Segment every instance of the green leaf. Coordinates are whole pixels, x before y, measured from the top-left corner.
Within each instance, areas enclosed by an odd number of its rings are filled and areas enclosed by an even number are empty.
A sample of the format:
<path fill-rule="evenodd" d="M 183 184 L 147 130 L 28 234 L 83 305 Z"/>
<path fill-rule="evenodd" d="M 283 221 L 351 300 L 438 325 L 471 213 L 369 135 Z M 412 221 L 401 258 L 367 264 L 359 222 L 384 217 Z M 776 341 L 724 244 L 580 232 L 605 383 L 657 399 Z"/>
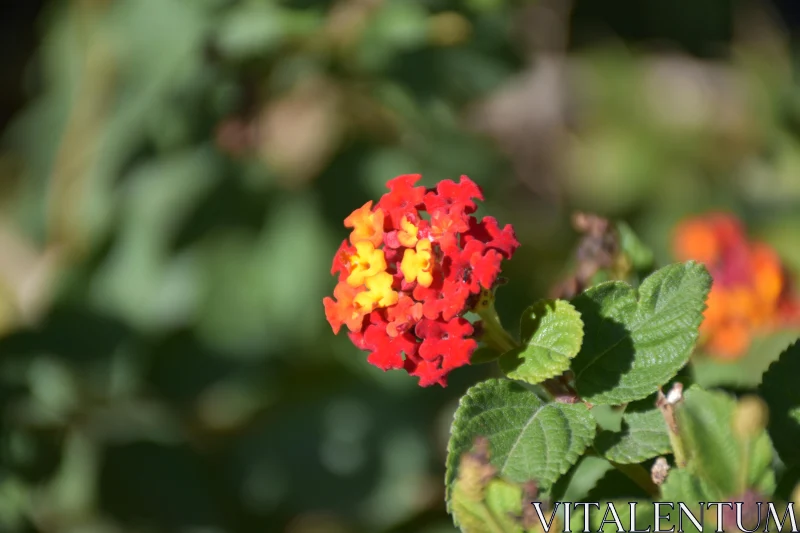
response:
<path fill-rule="evenodd" d="M 321 17 L 310 11 L 284 9 L 272 3 L 257 0 L 239 4 L 227 11 L 218 24 L 217 37 L 217 44 L 220 50 L 225 56 L 235 59 L 244 59 L 274 51 L 288 37 L 310 33 L 320 26 Z"/>
<path fill-rule="evenodd" d="M 732 424 L 736 400 L 724 392 L 708 392 L 694 385 L 686 391 L 683 402 L 676 407 L 676 418 L 687 462 L 686 470 L 701 479 L 707 487 L 708 496 L 718 498 L 710 501 L 716 501 L 743 493 L 746 488 L 757 488 L 764 494 L 774 491 L 774 475 L 770 467 L 772 459 L 772 447 L 766 431 L 762 431 L 746 446 L 734 433 Z M 747 487 L 742 486 L 741 465 L 748 465 L 748 471 L 743 479 Z"/>
<path fill-rule="evenodd" d="M 446 497 L 449 509 L 458 462 L 461 455 L 470 450 L 476 437 L 483 436 L 490 440 L 491 462 L 498 470 L 499 475 L 515 482 L 537 481 L 540 487 L 548 488 L 575 463 L 595 437 L 595 422 L 584 404 L 546 403 L 522 385 L 513 381 L 492 379 L 475 385 L 461 399 L 452 426 L 448 449 L 446 479 Z"/>
<path fill-rule="evenodd" d="M 619 432 L 621 429 L 623 415 L 625 410 L 623 406 L 597 405 L 592 408 L 591 412 L 597 423 L 599 429 L 615 432 Z"/>
<path fill-rule="evenodd" d="M 670 524 L 682 526 L 682 530 L 692 532 L 698 531 L 689 518 L 685 513 L 680 517 L 678 503 L 683 502 L 691 513 L 702 525 L 704 521 L 700 520 L 702 510 L 698 502 L 722 501 L 715 498 L 715 492 L 709 489 L 703 481 L 687 471 L 673 468 L 661 488 L 662 497 L 661 501 L 675 503 L 675 511 L 670 511 L 671 520 L 667 524 L 666 530 Z M 713 521 L 712 515 L 714 511 L 709 512 L 705 510 L 705 515 L 709 521 Z M 662 530 L 666 527 L 662 526 Z"/>
<path fill-rule="evenodd" d="M 768 429 L 776 450 L 783 461 L 789 465 L 800 465 L 800 389 L 797 385 L 798 376 L 800 376 L 800 340 L 785 350 L 777 361 L 771 365 L 763 376 L 762 382 L 759 388 L 759 392 L 769 406 L 770 414 Z"/>
<path fill-rule="evenodd" d="M 217 44 L 222 52 L 227 56 L 234 58 L 242 58 L 271 50 L 279 44 L 283 37 L 283 26 L 282 13 L 279 8 L 267 2 L 251 2 L 241 4 L 227 12 L 225 16 L 220 20 L 217 39 Z"/>
<path fill-rule="evenodd" d="M 549 497 L 550 501 L 587 501 L 588 494 L 613 466 L 603 458 L 591 455 L 586 455 L 552 486 L 548 495 L 540 494 L 542 498 Z"/>
<path fill-rule="evenodd" d="M 653 266 L 654 260 L 653 252 L 644 244 L 626 223 L 620 221 L 616 223 L 616 228 L 619 235 L 620 242 L 620 246 L 623 252 L 630 260 L 633 267 L 636 271 L 643 271 L 649 269 Z"/>
<path fill-rule="evenodd" d="M 463 531 L 469 533 L 494 533 L 500 531 L 510 533 L 523 533 L 523 529 L 519 523 L 515 521 L 513 517 L 520 517 L 522 513 L 523 493 L 521 487 L 507 482 L 501 479 L 492 479 L 486 487 L 484 500 L 478 501 L 470 501 L 466 495 L 462 494 L 457 481 L 453 493 L 453 514 Z"/>
<path fill-rule="evenodd" d="M 666 423 L 660 410 L 655 407 L 655 401 L 651 396 L 643 400 L 630 404 L 623 415 L 622 420 L 622 430 L 618 432 L 603 432 L 599 434 L 594 447 L 610 461 L 622 464 L 628 464 L 639 463 L 663 454 L 672 453 Z"/>
<path fill-rule="evenodd" d="M 324 260 L 328 252 L 325 226 L 311 196 L 299 194 L 279 202 L 272 211 L 261 233 L 255 238 L 241 231 L 216 234 L 202 243 L 200 263 L 205 290 L 197 307 L 197 324 L 203 339 L 216 347 L 244 354 L 270 339 L 268 351 L 284 349 L 293 342 L 308 343 L 325 325 L 321 317 L 309 318 L 308 309 L 325 293 L 328 282 L 326 274 L 314 265 Z M 273 280 L 294 280 L 293 276 L 302 276 L 304 284 L 277 283 Z M 302 329 L 290 327 L 302 319 L 304 324 Z"/>
<path fill-rule="evenodd" d="M 541 300 L 525 310 L 522 316 L 520 329 L 522 342 L 522 346 L 503 355 L 499 361 L 501 370 L 510 378 L 536 384 L 561 374 L 569 368 L 571 360 L 579 352 L 583 336 L 583 324 L 580 315 L 570 303 L 562 300 Z"/>
<path fill-rule="evenodd" d="M 116 313 L 140 328 L 154 328 L 171 323 L 182 323 L 193 311 L 200 288 L 196 278 L 197 266 L 189 261 L 181 261 L 170 253 L 170 249 L 182 222 L 201 198 L 219 179 L 220 161 L 212 150 L 204 147 L 174 153 L 141 165 L 130 173 L 118 211 L 121 228 L 107 260 L 99 267 L 93 282 L 93 294 L 100 309 Z"/>
<path fill-rule="evenodd" d="M 716 493 L 704 485 L 701 480 L 687 471 L 676 468 L 672 468 L 669 473 L 666 480 L 661 488 L 662 500 L 676 502 L 680 501 L 689 502 L 698 502 L 715 501 Z"/>
<path fill-rule="evenodd" d="M 573 301 L 583 320 L 585 335 L 582 349 L 571 365 L 576 377 L 576 387 L 584 400 L 597 404 L 619 404 L 644 398 L 670 379 L 687 363 L 697 338 L 707 295 L 712 279 L 703 265 L 691 261 L 683 264 L 674 264 L 660 269 L 644 280 L 638 292 L 627 284 L 618 281 L 601 284 L 586 291 Z"/>

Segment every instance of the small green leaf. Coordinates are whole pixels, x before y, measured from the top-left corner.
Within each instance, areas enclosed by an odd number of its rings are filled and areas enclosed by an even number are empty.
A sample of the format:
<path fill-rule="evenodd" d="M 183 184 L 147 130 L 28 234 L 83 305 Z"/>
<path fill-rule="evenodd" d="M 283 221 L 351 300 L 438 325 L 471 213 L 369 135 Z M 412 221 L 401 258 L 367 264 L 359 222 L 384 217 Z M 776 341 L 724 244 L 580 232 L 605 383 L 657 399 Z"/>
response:
<path fill-rule="evenodd" d="M 501 479 L 493 479 L 487 487 L 485 500 L 487 509 L 496 517 L 496 522 L 503 526 L 503 531 L 509 533 L 518 531 L 522 533 L 523 529 L 515 518 L 522 517 L 523 496 L 523 492 L 520 486 L 513 484 Z"/>
<path fill-rule="evenodd" d="M 644 398 L 668 381 L 687 363 L 697 338 L 707 295 L 711 284 L 711 278 L 704 266 L 692 261 L 682 264 L 674 264 L 660 269 L 644 280 L 638 292 L 623 282 L 608 282 L 589 289 L 575 299 L 573 303 L 583 318 L 585 335 L 582 349 L 572 363 L 577 389 L 583 399 L 594 404 L 619 404 Z"/>
<path fill-rule="evenodd" d="M 498 470 L 498 474 L 514 482 L 537 481 L 540 487 L 548 488 L 575 463 L 595 437 L 595 422 L 584 404 L 546 403 L 522 385 L 508 380 L 489 380 L 471 387 L 461 400 L 452 425 L 448 450 L 446 480 L 446 497 L 449 509 L 458 461 L 462 454 L 470 450 L 476 437 L 482 436 L 489 439 L 492 463 Z"/>
<path fill-rule="evenodd" d="M 774 475 L 770 467 L 772 458 L 772 448 L 767 432 L 762 430 L 747 447 L 734 433 L 732 424 L 736 401 L 732 396 L 722 392 L 710 392 L 693 385 L 685 392 L 684 401 L 676 408 L 676 418 L 687 461 L 686 470 L 703 481 L 709 496 L 717 499 L 708 501 L 723 501 L 718 498 L 726 498 L 742 493 L 748 488 L 755 488 L 766 494 L 774 491 Z M 749 465 L 744 479 L 741 472 L 742 465 Z M 747 486 L 741 486 L 743 480 Z"/>
<path fill-rule="evenodd" d="M 654 262 L 653 252 L 644 244 L 626 223 L 620 221 L 616 223 L 616 228 L 619 235 L 620 242 L 620 246 L 623 252 L 629 259 L 633 267 L 637 271 L 644 271 L 651 268 Z"/>
<path fill-rule="evenodd" d="M 503 355 L 499 361 L 501 370 L 510 378 L 536 384 L 561 374 L 569 368 L 571 359 L 576 356 L 580 349 L 583 336 L 583 324 L 580 315 L 570 303 L 562 300 L 541 300 L 525 310 L 522 316 L 520 329 L 522 342 L 522 346 Z"/>
<path fill-rule="evenodd" d="M 725 393 L 704 391 L 698 387 L 692 387 L 686 392 L 683 404 L 676 409 L 676 417 L 687 460 L 687 471 L 708 483 L 708 497 L 714 496 L 714 502 L 738 492 L 736 481 L 740 459 L 735 438 L 732 433 L 731 426 L 735 400 Z"/>
<path fill-rule="evenodd" d="M 672 453 L 666 423 L 660 410 L 655 407 L 655 401 L 653 397 L 649 397 L 644 400 L 630 404 L 625 411 L 622 418 L 622 430 L 618 432 L 601 432 L 595 444 L 596 449 L 610 461 L 622 464 L 640 463 L 644 461 L 663 454 Z"/>
<path fill-rule="evenodd" d="M 783 461 L 789 465 L 800 465 L 800 388 L 797 383 L 800 372 L 800 340 L 785 350 L 777 361 L 771 365 L 763 376 L 759 391 L 769 407 L 770 413 L 768 429 L 776 450 Z"/>
<path fill-rule="evenodd" d="M 522 516 L 523 492 L 521 487 L 507 482 L 501 479 L 493 479 L 488 484 L 485 490 L 484 500 L 472 501 L 462 493 L 458 481 L 454 486 L 452 503 L 453 515 L 464 532 L 471 533 L 494 533 L 498 531 L 513 533 L 523 533 L 524 531 L 520 524 L 513 518 Z"/>
<path fill-rule="evenodd" d="M 687 471 L 676 468 L 673 468 L 669 473 L 666 480 L 661 488 L 662 500 L 676 502 L 680 501 L 689 502 L 699 502 L 714 501 L 717 496 L 716 492 L 711 490 L 703 484 L 701 480 Z"/>
<path fill-rule="evenodd" d="M 716 498 L 715 491 L 709 489 L 703 481 L 685 470 L 672 469 L 661 488 L 662 497 L 661 501 L 675 503 L 675 510 L 670 512 L 670 520 L 662 529 L 668 529 L 670 524 L 680 526 L 682 531 L 693 532 L 699 531 L 686 513 L 680 513 L 679 503 L 683 502 L 693 517 L 702 525 L 704 521 L 701 518 L 704 512 L 709 521 L 713 521 L 713 511 L 703 510 L 699 502 L 723 501 Z"/>

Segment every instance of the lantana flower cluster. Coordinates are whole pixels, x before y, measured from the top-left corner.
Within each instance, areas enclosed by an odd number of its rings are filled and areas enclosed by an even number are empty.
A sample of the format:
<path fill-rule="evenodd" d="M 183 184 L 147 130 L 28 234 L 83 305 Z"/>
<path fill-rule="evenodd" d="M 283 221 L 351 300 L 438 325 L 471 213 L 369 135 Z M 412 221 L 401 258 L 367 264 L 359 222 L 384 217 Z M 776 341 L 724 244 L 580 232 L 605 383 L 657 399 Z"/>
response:
<path fill-rule="evenodd" d="M 776 252 L 766 244 L 749 241 L 740 222 L 730 214 L 714 213 L 684 221 L 676 230 L 674 248 L 677 258 L 682 261 L 693 259 L 704 263 L 712 275 L 713 283 L 700 331 L 701 341 L 709 354 L 721 359 L 737 359 L 747 351 L 754 335 L 760 331 L 785 325 L 790 322 L 798 323 L 798 305 L 782 263 Z"/>
<path fill-rule="evenodd" d="M 452 370 L 467 364 L 477 345 L 474 326 L 462 316 L 472 308 L 481 293 L 495 288 L 503 259 L 509 259 L 519 245 L 511 225 L 501 228 L 495 218 L 486 216 L 479 221 L 473 214 L 477 208 L 475 200 L 483 200 L 482 190 L 466 176 L 461 176 L 459 183 L 448 180 L 441 181 L 434 189 L 415 185 L 421 175 L 402 175 L 387 182 L 389 190 L 374 207 L 371 200 L 345 218 L 344 225 L 352 230 L 335 255 L 331 271 L 339 279 L 332 296 L 323 300 L 327 319 L 336 334 L 345 326 L 353 343 L 360 349 L 369 351 L 368 362 L 384 370 L 401 369 L 418 378 L 421 386 L 446 385 L 446 376 Z"/>

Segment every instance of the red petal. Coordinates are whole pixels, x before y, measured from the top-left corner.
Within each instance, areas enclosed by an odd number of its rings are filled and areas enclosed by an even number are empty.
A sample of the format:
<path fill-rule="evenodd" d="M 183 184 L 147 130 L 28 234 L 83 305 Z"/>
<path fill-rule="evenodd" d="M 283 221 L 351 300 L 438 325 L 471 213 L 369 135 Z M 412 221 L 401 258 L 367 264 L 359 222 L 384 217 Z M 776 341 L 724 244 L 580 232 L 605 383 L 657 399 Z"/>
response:
<path fill-rule="evenodd" d="M 419 385 L 422 387 L 427 387 L 436 384 L 446 387 L 446 372 L 441 369 L 436 362 L 432 362 L 421 360 L 416 366 L 413 371 L 408 373 L 411 375 L 419 378 Z"/>
<path fill-rule="evenodd" d="M 426 209 L 431 212 L 442 210 L 449 212 L 472 213 L 477 209 L 477 205 L 473 199 L 483 200 L 483 195 L 479 186 L 466 176 L 462 175 L 458 184 L 449 179 L 439 182 L 436 189 L 436 193 L 429 192 L 424 199 Z"/>
<path fill-rule="evenodd" d="M 391 191 L 383 195 L 378 204 L 388 214 L 391 221 L 391 226 L 386 229 L 399 229 L 403 216 L 412 217 L 415 221 L 418 217 L 417 206 L 422 203 L 426 188 L 421 186 L 417 187 L 412 186 L 422 177 L 418 174 L 398 176 L 387 182 L 387 186 Z"/>
<path fill-rule="evenodd" d="M 469 231 L 463 234 L 462 245 L 474 239 L 485 243 L 487 247 L 499 250 L 505 258 L 510 258 L 519 246 L 512 225 L 508 224 L 501 230 L 498 223 L 494 217 L 486 216 L 479 223 L 474 217 L 470 217 L 469 223 L 470 225 Z"/>
<path fill-rule="evenodd" d="M 491 289 L 500 272 L 501 268 L 502 256 L 497 250 L 491 249 L 486 251 L 483 256 L 474 255 L 471 259 L 471 264 L 473 268 L 473 273 L 475 277 L 480 283 L 483 288 L 487 289 Z"/>

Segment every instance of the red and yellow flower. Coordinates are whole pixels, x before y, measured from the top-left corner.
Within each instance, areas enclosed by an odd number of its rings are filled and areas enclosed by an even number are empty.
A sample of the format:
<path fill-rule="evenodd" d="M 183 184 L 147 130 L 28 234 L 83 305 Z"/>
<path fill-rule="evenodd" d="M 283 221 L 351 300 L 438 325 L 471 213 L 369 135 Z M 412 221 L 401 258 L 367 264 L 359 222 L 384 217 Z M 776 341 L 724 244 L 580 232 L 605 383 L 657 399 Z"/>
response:
<path fill-rule="evenodd" d="M 796 306 L 785 270 L 776 252 L 765 244 L 749 241 L 740 222 L 730 214 L 716 214 L 690 219 L 679 225 L 675 233 L 674 248 L 677 258 L 682 261 L 693 259 L 704 263 L 712 275 L 713 283 L 700 331 L 702 341 L 708 354 L 723 359 L 736 359 L 746 352 L 754 335 L 760 331 L 785 325 L 789 321 L 796 321 Z"/>
<path fill-rule="evenodd" d="M 374 207 L 369 201 L 345 219 L 345 227 L 352 228 L 349 239 L 344 241 L 335 255 L 331 272 L 339 278 L 332 298 L 326 297 L 323 301 L 327 319 L 336 334 L 345 325 L 352 341 L 358 348 L 369 351 L 368 362 L 384 370 L 401 368 L 418 378 L 421 386 L 446 385 L 446 375 L 452 370 L 469 363 L 471 354 L 477 347 L 474 326 L 462 316 L 472 308 L 478 295 L 495 287 L 502 260 L 510 258 L 519 245 L 511 225 L 501 228 L 493 217 L 485 217 L 479 221 L 473 214 L 477 208 L 475 200 L 483 200 L 482 190 L 465 175 L 457 183 L 447 179 L 430 189 L 415 185 L 421 175 L 403 175 L 390 180 L 387 185 L 389 190 Z"/>

